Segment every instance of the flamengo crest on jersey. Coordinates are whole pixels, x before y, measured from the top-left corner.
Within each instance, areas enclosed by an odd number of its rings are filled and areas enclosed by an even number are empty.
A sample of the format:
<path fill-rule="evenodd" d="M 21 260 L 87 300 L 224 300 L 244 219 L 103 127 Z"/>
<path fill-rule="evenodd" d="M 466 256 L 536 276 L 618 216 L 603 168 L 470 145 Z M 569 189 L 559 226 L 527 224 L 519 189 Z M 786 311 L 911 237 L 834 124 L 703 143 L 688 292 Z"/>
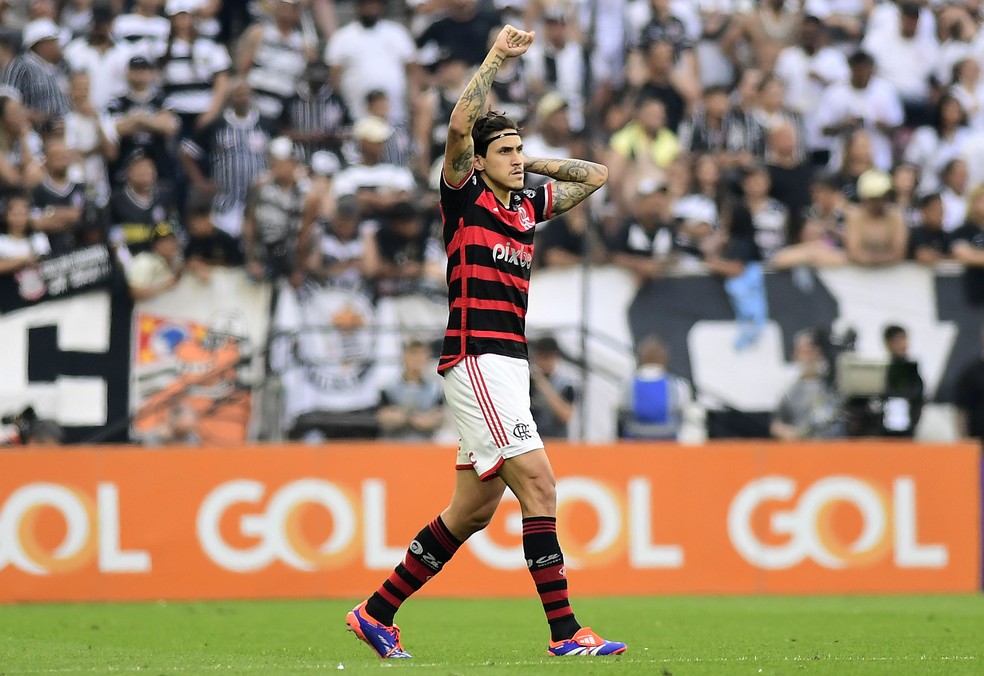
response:
<path fill-rule="evenodd" d="M 500 202 L 478 173 L 472 172 L 459 187 L 454 187 L 441 180 L 441 204 L 444 242 L 448 256 L 449 319 L 438 370 L 442 372 L 456 364 L 466 355 L 496 354 L 526 359 L 525 320 L 533 258 L 534 226 L 552 216 L 552 184 L 511 192 L 508 206 Z"/>

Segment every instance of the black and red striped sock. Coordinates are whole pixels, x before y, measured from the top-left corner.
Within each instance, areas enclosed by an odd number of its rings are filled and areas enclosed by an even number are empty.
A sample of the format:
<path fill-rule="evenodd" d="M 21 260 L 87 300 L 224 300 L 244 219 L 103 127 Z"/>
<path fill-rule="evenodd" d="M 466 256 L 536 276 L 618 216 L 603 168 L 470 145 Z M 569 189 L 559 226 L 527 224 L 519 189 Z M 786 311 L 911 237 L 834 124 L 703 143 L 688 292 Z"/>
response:
<path fill-rule="evenodd" d="M 454 537 L 445 525 L 440 515 L 420 531 L 410 545 L 402 563 L 397 566 L 389 577 L 367 601 L 366 612 L 374 619 L 383 624 L 388 626 L 393 624 L 395 614 L 403 602 L 426 583 L 432 577 L 437 574 L 452 557 L 462 543 Z"/>
<path fill-rule="evenodd" d="M 571 638 L 580 628 L 569 602 L 568 587 L 563 556 L 556 534 L 556 517 L 530 517 L 523 519 L 523 546 L 529 570 L 532 576 L 550 627 L 552 640 L 556 641 Z"/>

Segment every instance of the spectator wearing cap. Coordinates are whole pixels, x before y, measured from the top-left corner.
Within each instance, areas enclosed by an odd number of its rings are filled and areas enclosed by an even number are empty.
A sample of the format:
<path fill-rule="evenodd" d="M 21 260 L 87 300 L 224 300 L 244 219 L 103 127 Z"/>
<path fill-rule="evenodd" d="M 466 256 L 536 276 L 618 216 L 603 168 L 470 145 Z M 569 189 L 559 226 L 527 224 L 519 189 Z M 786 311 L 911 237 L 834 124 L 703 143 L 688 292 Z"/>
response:
<path fill-rule="evenodd" d="M 158 187 L 156 166 L 148 155 L 136 151 L 129 159 L 124 170 L 125 182 L 115 189 L 109 203 L 110 241 L 119 248 L 120 259 L 126 263 L 130 254 L 136 254 L 149 248 L 154 229 L 168 218 L 167 200 Z"/>
<path fill-rule="evenodd" d="M 941 261 L 950 257 L 950 243 L 949 238 L 943 228 L 943 203 L 939 193 L 929 193 L 921 196 L 918 201 L 919 213 L 919 225 L 910 229 L 908 241 L 908 258 L 926 266 L 934 266 Z"/>
<path fill-rule="evenodd" d="M 845 250 L 850 261 L 857 265 L 874 267 L 892 265 L 902 261 L 906 258 L 908 230 L 898 209 L 886 203 L 891 187 L 891 178 L 887 173 L 870 169 L 859 177 L 857 188 L 860 204 L 848 210 L 845 225 Z"/>
<path fill-rule="evenodd" d="M 673 244 L 673 232 L 670 202 L 666 184 L 658 179 L 644 179 L 637 184 L 634 198 L 631 203 L 631 215 L 614 236 L 609 245 L 612 263 L 627 270 L 643 281 L 654 279 L 661 275 L 668 261 Z"/>
<path fill-rule="evenodd" d="M 44 233 L 35 231 L 31 223 L 29 201 L 24 193 L 13 193 L 7 200 L 3 208 L 0 235 L 0 275 L 10 274 L 35 264 L 37 260 L 50 252 L 50 245 L 47 237 Z"/>
<path fill-rule="evenodd" d="M 125 94 L 127 87 L 126 71 L 134 48 L 127 43 L 117 43 L 112 35 L 113 14 L 110 8 L 100 5 L 93 8 L 91 28 L 83 35 L 70 42 L 65 49 L 65 60 L 73 72 L 86 72 L 89 76 L 89 93 L 91 104 L 94 110 L 100 113 L 106 109 L 112 100 Z"/>
<path fill-rule="evenodd" d="M 574 416 L 576 403 L 580 397 L 580 388 L 576 375 L 565 365 L 558 342 L 553 336 L 547 335 L 533 341 L 530 347 L 531 414 L 541 438 L 567 440 L 570 436 L 570 425 Z"/>
<path fill-rule="evenodd" d="M 23 53 L 14 59 L 3 74 L 3 82 L 20 91 L 23 103 L 33 124 L 40 127 L 60 121 L 70 109 L 67 94 L 67 81 L 59 67 L 62 61 L 62 50 L 59 42 L 60 31 L 57 25 L 49 19 L 36 19 L 25 25 L 22 37 Z"/>
<path fill-rule="evenodd" d="M 114 146 L 107 138 L 90 96 L 90 87 L 92 79 L 88 72 L 80 71 L 72 74 L 70 78 L 69 94 L 71 109 L 64 119 L 64 138 L 68 148 L 76 158 L 71 172 L 80 178 L 85 187 L 87 199 L 102 209 L 109 202 L 110 190 L 106 157 L 114 153 Z"/>
<path fill-rule="evenodd" d="M 152 160 L 159 178 L 169 184 L 175 168 L 168 143 L 180 130 L 180 119 L 164 107 L 164 94 L 156 85 L 158 73 L 155 62 L 140 54 L 130 57 L 127 70 L 128 91 L 109 103 L 103 123 L 103 131 L 114 147 L 110 174 L 111 182 L 117 185 L 123 180 L 122 170 L 132 155 L 138 152 L 146 155 Z"/>
<path fill-rule="evenodd" d="M 143 55 L 150 59 L 156 59 L 163 53 L 170 30 L 170 24 L 167 19 L 159 15 L 165 0 L 134 0 L 131 12 L 118 15 L 112 23 L 112 34 L 116 40 L 128 44 L 134 51 Z"/>
<path fill-rule="evenodd" d="M 300 5 L 298 0 L 274 0 L 272 21 L 254 23 L 242 36 L 236 60 L 236 70 L 239 75 L 246 78 L 255 94 L 256 105 L 261 115 L 268 124 L 275 124 L 282 114 L 285 102 L 295 95 L 306 66 L 314 57 L 313 45 L 306 39 L 300 27 Z"/>
<path fill-rule="evenodd" d="M 303 275 L 297 256 L 300 225 L 306 198 L 305 188 L 298 176 L 298 153 L 292 141 L 285 137 L 278 137 L 269 144 L 269 171 L 255 182 L 247 195 L 245 217 L 243 223 L 243 245 L 246 261 L 247 273 L 255 280 L 287 278 L 295 287 L 300 285 Z"/>
<path fill-rule="evenodd" d="M 573 37 L 564 5 L 553 5 L 543 15 L 544 31 L 523 56 L 526 77 L 532 94 L 541 97 L 550 92 L 555 92 L 567 102 L 570 125 L 576 132 L 583 129 L 585 121 L 587 71 L 588 67 L 586 51 Z M 537 154 L 543 157 L 567 157 L 571 155 Z"/>
<path fill-rule="evenodd" d="M 863 129 L 870 138 L 874 166 L 883 172 L 889 170 L 892 163 L 892 151 L 891 136 L 904 120 L 904 113 L 899 97 L 891 85 L 874 75 L 874 60 L 868 52 L 858 51 L 849 57 L 850 77 L 848 82 L 832 84 L 826 91 L 817 116 L 817 122 L 823 134 L 836 140 L 832 150 L 830 166 L 837 167 L 841 165 L 847 139 L 852 132 Z"/>
<path fill-rule="evenodd" d="M 332 86 L 341 94 L 353 118 L 358 119 L 366 115 L 366 96 L 370 91 L 379 90 L 386 92 L 392 105 L 391 122 L 405 121 L 408 116 L 407 102 L 415 100 L 420 90 L 420 78 L 417 68 L 417 51 L 409 31 L 401 24 L 383 17 L 385 4 L 382 0 L 357 0 L 354 20 L 341 27 L 328 41 L 324 53 L 324 61 L 329 67 Z M 485 35 L 480 42 L 484 45 Z"/>
<path fill-rule="evenodd" d="M 0 95 L 0 188 L 8 189 L 31 189 L 43 179 L 43 151 L 41 138 L 32 128 L 26 110 L 18 99 Z"/>
<path fill-rule="evenodd" d="M 350 195 L 339 198 L 332 217 L 319 219 L 321 227 L 320 232 L 306 259 L 306 271 L 309 276 L 326 286 L 361 292 L 367 291 L 363 274 L 366 239 L 370 235 L 361 216 L 359 206 L 355 197 Z"/>
<path fill-rule="evenodd" d="M 949 241 L 953 259 L 964 265 L 964 280 L 965 294 L 968 301 L 977 306 L 984 304 L 984 186 L 978 186 L 970 193 L 965 224 L 949 234 Z"/>
<path fill-rule="evenodd" d="M 211 200 L 201 195 L 193 195 L 189 202 L 186 217 L 188 236 L 183 253 L 187 270 L 195 275 L 204 283 L 208 281 L 212 267 L 234 267 L 243 265 L 243 257 L 240 241 L 227 233 L 215 227 L 211 217 Z"/>
<path fill-rule="evenodd" d="M 181 245 L 175 232 L 167 222 L 161 222 L 153 228 L 150 238 L 150 249 L 138 253 L 126 267 L 126 278 L 133 300 L 138 301 L 153 298 L 174 288 L 179 283 L 182 270 Z"/>
<path fill-rule="evenodd" d="M 632 199 L 632 192 L 637 182 L 644 178 L 662 174 L 681 151 L 677 138 L 667 125 L 665 104 L 659 99 L 643 93 L 636 104 L 633 119 L 614 134 L 610 140 L 606 163 L 609 168 L 612 186 L 622 186 L 622 193 L 615 192 L 614 197 L 621 207 L 627 211 Z"/>
<path fill-rule="evenodd" d="M 392 127 L 384 119 L 372 116 L 359 119 L 354 126 L 353 133 L 359 152 L 358 160 L 353 164 L 338 174 L 335 180 L 334 189 L 336 196 L 356 195 L 364 214 L 374 216 L 382 214 L 398 202 L 408 199 L 415 186 L 414 177 L 408 168 L 383 162 L 386 141 L 392 136 Z"/>
<path fill-rule="evenodd" d="M 178 115 L 182 123 L 182 137 L 188 137 L 213 123 L 222 112 L 228 93 L 232 63 L 227 49 L 211 39 L 198 34 L 194 15 L 202 0 L 167 0 L 166 12 L 170 20 L 170 31 L 163 54 L 159 63 L 164 99 L 164 107 Z"/>
<path fill-rule="evenodd" d="M 930 122 L 932 111 L 930 100 L 931 82 L 939 51 L 939 46 L 936 36 L 931 32 L 927 34 L 918 30 L 921 19 L 921 4 L 907 0 L 898 3 L 899 18 L 896 29 L 867 32 L 860 46 L 874 58 L 876 74 L 890 85 L 901 100 L 905 111 L 905 125 L 910 126 L 919 126 Z"/>
<path fill-rule="evenodd" d="M 849 81 L 850 71 L 843 52 L 827 45 L 828 29 L 821 20 L 812 16 L 806 16 L 801 27 L 798 44 L 788 46 L 780 52 L 775 67 L 774 74 L 785 86 L 785 105 L 802 117 L 804 130 L 804 142 L 813 163 L 819 166 L 825 166 L 830 158 L 832 139 L 823 134 L 818 124 L 819 111 L 824 90 L 829 86 Z"/>
<path fill-rule="evenodd" d="M 33 197 L 32 222 L 35 228 L 47 234 L 54 254 L 59 255 L 70 252 L 76 245 L 77 230 L 82 220 L 85 198 L 85 186 L 72 180 L 68 175 L 71 164 L 71 154 L 63 138 L 54 135 L 48 139 L 45 145 L 45 176 L 39 185 L 33 189 Z"/>
<path fill-rule="evenodd" d="M 236 79 L 231 85 L 226 108 L 216 121 L 191 138 L 182 139 L 179 153 L 179 159 L 193 189 L 205 195 L 214 197 L 213 218 L 217 227 L 235 237 L 240 236 L 248 191 L 253 184 L 268 168 L 268 148 L 271 138 L 270 132 L 253 103 L 252 92 L 245 79 Z"/>
<path fill-rule="evenodd" d="M 339 94 L 329 82 L 327 65 L 316 62 L 308 65 L 293 97 L 285 104 L 278 126 L 278 133 L 293 140 L 302 153 L 304 159 L 309 160 L 317 151 L 330 151 L 339 155 L 344 140 L 350 132 L 352 121 L 348 108 Z"/>
<path fill-rule="evenodd" d="M 407 119 L 395 122 L 390 122 L 392 133 L 385 143 L 382 156 L 383 163 L 399 166 L 411 166 L 413 155 L 418 151 L 414 146 L 412 127 Z M 381 90 L 373 90 L 366 95 L 366 107 L 368 115 L 385 120 L 392 120 L 391 103 L 385 91 Z"/>

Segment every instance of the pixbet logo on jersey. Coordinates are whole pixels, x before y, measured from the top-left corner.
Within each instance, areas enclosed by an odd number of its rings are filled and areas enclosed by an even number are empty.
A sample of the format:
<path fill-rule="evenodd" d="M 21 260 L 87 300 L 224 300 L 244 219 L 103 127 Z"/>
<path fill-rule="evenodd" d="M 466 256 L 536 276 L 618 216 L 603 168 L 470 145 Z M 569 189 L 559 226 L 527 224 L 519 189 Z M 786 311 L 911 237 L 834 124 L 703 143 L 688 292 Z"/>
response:
<path fill-rule="evenodd" d="M 801 492 L 796 480 L 783 476 L 766 476 L 747 483 L 734 498 L 728 511 L 728 530 L 732 544 L 743 558 L 760 568 L 778 570 L 791 568 L 810 560 L 827 569 L 842 569 L 873 565 L 891 555 L 898 568 L 945 568 L 950 558 L 947 546 L 940 544 L 922 544 L 918 542 L 916 484 L 912 477 L 897 477 L 889 490 L 853 476 L 829 476 L 807 486 Z"/>
<path fill-rule="evenodd" d="M 533 257 L 529 247 L 522 246 L 517 249 L 508 244 L 504 245 L 500 243 L 495 245 L 492 250 L 493 256 L 493 260 L 497 261 L 502 260 L 508 264 L 517 266 L 523 268 L 531 269 Z"/>
<path fill-rule="evenodd" d="M 34 575 L 47 575 L 74 571 L 95 560 L 101 573 L 141 573 L 151 571 L 151 559 L 148 552 L 137 550 L 124 551 L 121 547 L 119 489 L 114 483 L 98 483 L 95 499 L 82 491 L 62 484 L 39 482 L 24 485 L 12 492 L 0 506 L 0 571 L 9 566 Z M 62 537 L 52 537 L 50 533 L 60 533 Z"/>

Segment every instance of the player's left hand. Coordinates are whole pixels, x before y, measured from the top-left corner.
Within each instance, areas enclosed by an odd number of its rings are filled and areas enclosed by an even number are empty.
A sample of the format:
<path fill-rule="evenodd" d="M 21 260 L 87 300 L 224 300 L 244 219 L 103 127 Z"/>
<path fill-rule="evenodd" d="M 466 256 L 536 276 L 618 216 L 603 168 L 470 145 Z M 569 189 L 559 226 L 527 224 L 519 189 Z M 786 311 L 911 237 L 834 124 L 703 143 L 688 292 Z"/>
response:
<path fill-rule="evenodd" d="M 525 53 L 535 37 L 535 32 L 526 32 L 507 24 L 502 29 L 495 40 L 494 47 L 508 57 L 518 57 Z"/>

